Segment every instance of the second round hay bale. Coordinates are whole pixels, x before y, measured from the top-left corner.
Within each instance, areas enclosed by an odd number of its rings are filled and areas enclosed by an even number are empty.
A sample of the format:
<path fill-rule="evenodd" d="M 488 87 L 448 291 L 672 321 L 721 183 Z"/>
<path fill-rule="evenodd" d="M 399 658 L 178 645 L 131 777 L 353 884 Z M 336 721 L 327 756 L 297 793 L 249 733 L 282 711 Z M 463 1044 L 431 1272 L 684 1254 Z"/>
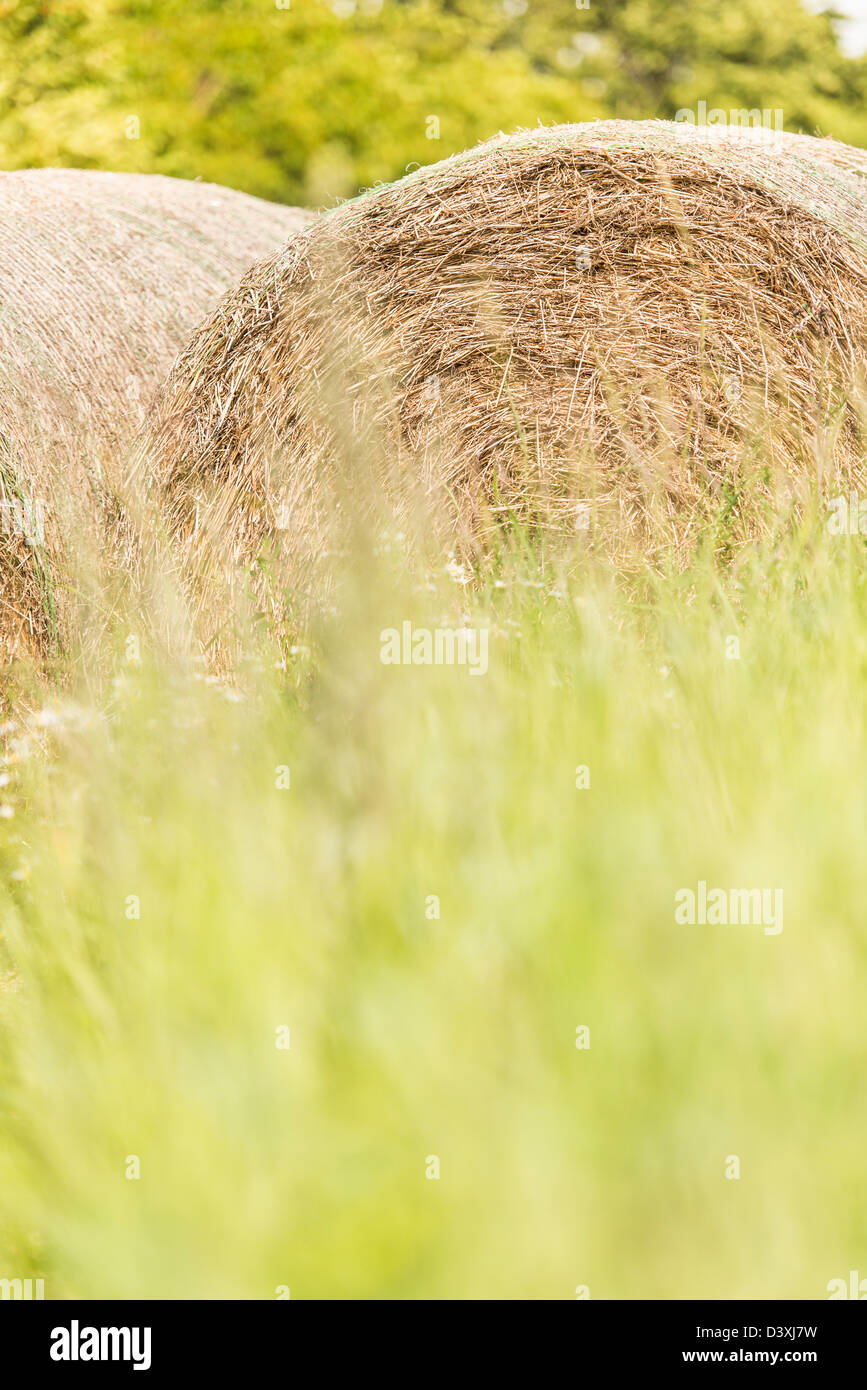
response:
<path fill-rule="evenodd" d="M 124 454 L 142 421 L 154 392 L 190 332 L 241 274 L 311 219 L 309 214 L 213 185 L 158 176 L 50 169 L 0 173 L 0 578 L 0 633 L 4 655 L 49 645 L 60 624 L 76 576 L 56 570 L 59 551 L 85 536 L 119 476 Z"/>
<path fill-rule="evenodd" d="M 337 506 L 362 506 L 365 476 L 372 470 L 402 506 L 412 490 L 431 503 L 444 496 L 453 527 L 473 537 L 511 516 L 561 529 L 592 523 L 651 554 L 667 546 L 686 554 L 708 522 L 727 514 L 733 533 L 750 534 L 752 501 L 780 478 L 797 482 L 818 472 L 861 477 L 860 423 L 853 393 L 863 377 L 867 339 L 867 156 L 835 142 L 758 130 L 704 128 L 659 122 L 601 122 L 504 136 L 341 206 L 252 270 L 195 334 L 160 400 L 147 458 L 162 481 L 173 529 L 209 565 L 215 539 L 231 559 L 251 559 L 268 531 L 288 525 L 290 546 L 322 545 L 326 485 L 337 476 Z"/>

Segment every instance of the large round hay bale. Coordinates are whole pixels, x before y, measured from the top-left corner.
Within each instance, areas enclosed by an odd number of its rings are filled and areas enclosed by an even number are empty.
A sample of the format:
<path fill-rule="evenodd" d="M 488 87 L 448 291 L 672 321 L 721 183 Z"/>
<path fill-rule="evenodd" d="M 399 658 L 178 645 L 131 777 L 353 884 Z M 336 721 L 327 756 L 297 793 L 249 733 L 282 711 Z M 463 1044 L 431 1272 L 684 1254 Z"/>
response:
<path fill-rule="evenodd" d="M 59 551 L 93 542 L 92 521 L 110 498 L 123 455 L 142 422 L 153 394 L 191 330 L 244 271 L 310 219 L 310 215 L 214 185 L 155 176 L 72 170 L 0 172 L 0 642 L 4 654 L 46 645 L 58 631 L 75 577 L 58 567 Z"/>
<path fill-rule="evenodd" d="M 723 517 L 732 537 L 751 533 L 753 502 L 783 476 L 794 483 L 817 470 L 858 471 L 862 454 L 856 410 L 847 396 L 863 373 L 867 335 L 867 155 L 829 140 L 757 130 L 652 122 L 602 122 L 506 135 L 340 206 L 251 271 L 193 336 L 160 401 L 147 458 L 161 479 L 173 527 L 203 560 L 217 534 L 233 558 L 250 558 L 269 529 L 289 527 L 292 545 L 322 542 L 323 489 L 336 477 L 336 496 L 358 507 L 371 470 L 406 507 L 413 486 L 429 501 L 446 496 L 453 524 L 477 535 L 503 516 L 612 534 L 614 547 L 634 541 L 643 555 L 665 546 L 688 551 L 698 533 Z"/>

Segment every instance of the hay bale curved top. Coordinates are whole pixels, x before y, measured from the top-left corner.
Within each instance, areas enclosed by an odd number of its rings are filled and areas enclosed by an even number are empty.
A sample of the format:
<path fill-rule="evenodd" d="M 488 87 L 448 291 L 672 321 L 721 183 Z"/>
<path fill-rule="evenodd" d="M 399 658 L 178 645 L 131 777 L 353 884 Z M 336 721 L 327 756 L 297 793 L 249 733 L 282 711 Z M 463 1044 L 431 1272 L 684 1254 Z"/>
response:
<path fill-rule="evenodd" d="M 311 219 L 311 215 L 210 184 L 149 175 L 49 169 L 0 173 L 0 572 L 3 581 L 0 632 L 8 652 L 51 622 L 52 597 L 46 593 L 58 530 L 72 529 L 93 506 L 124 449 L 140 427 L 153 394 L 191 330 L 246 269 Z M 50 539 L 44 552 L 36 534 L 21 534 L 42 516 Z"/>
<path fill-rule="evenodd" d="M 737 517 L 744 509 L 738 491 L 751 460 L 763 476 L 776 465 L 795 477 L 807 464 L 856 469 L 861 454 L 854 414 L 839 402 L 863 369 L 867 331 L 867 155 L 829 140 L 766 131 L 653 122 L 599 122 L 506 135 L 344 204 L 251 271 L 195 334 L 160 400 L 147 455 L 163 484 L 173 526 L 200 552 L 219 533 L 235 556 L 250 556 L 281 510 L 296 540 L 315 526 L 323 481 L 349 449 L 374 451 L 391 486 L 403 495 L 414 478 L 428 497 L 443 490 L 457 506 L 454 515 L 477 531 L 502 511 L 573 524 L 576 501 L 591 498 L 597 519 L 615 518 L 647 543 L 676 540 L 722 503 Z M 201 522 L 204 494 L 211 496 L 207 528 Z"/>

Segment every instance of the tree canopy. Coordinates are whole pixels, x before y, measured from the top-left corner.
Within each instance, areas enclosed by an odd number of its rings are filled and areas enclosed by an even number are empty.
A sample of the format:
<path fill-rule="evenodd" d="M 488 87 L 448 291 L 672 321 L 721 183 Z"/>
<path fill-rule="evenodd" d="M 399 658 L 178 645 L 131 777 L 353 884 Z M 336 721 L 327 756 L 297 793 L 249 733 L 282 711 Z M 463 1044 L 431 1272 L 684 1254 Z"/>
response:
<path fill-rule="evenodd" d="M 0 0 L 0 162 L 4 168 L 62 165 L 154 172 L 216 181 L 279 201 L 319 204 L 402 174 L 408 165 L 435 161 L 504 129 L 609 116 L 672 118 L 678 109 L 698 107 L 781 109 L 785 127 L 867 144 L 867 61 L 844 56 L 836 40 L 831 13 L 813 13 L 796 0 L 741 0 L 733 7 L 711 0 L 451 0 L 81 0 Z"/>

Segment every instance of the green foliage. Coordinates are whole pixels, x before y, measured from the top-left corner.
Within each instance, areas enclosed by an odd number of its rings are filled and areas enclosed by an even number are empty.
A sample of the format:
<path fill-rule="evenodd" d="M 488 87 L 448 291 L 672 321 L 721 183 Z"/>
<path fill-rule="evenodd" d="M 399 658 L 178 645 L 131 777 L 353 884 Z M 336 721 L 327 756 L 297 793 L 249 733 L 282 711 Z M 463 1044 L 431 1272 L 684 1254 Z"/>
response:
<path fill-rule="evenodd" d="M 812 14 L 793 0 L 749 0 L 725 8 L 710 0 L 597 0 L 581 11 L 569 0 L 527 0 L 469 0 L 293 0 L 287 10 L 265 0 L 20 0 L 0 4 L 0 159 L 5 167 L 78 165 L 201 177 L 274 199 L 318 204 L 401 175 L 409 164 L 435 161 L 505 128 L 608 116 L 668 118 L 704 98 L 709 106 L 782 108 L 787 129 L 827 132 L 853 143 L 867 143 L 867 64 L 842 57 L 828 16 Z M 130 116 L 138 119 L 137 138 L 128 138 Z"/>

